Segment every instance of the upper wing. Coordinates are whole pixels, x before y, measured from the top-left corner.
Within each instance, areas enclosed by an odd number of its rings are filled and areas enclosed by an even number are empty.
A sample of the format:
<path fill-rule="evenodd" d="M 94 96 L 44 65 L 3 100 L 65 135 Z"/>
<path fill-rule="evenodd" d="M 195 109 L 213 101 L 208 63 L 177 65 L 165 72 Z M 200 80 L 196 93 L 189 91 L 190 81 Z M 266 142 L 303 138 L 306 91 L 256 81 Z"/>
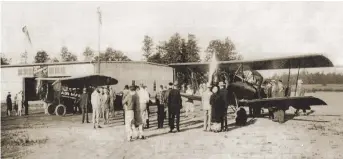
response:
<path fill-rule="evenodd" d="M 192 100 L 196 100 L 201 101 L 201 96 L 199 95 L 189 95 L 184 93 L 180 93 L 181 96 Z"/>
<path fill-rule="evenodd" d="M 302 97 L 288 97 L 272 98 L 256 99 L 252 100 L 240 101 L 239 105 L 245 106 L 249 106 L 256 107 L 254 106 L 261 107 L 270 107 L 292 106 L 296 108 L 300 108 L 305 107 L 317 105 L 327 105 L 324 101 L 318 98 L 316 98 L 312 96 L 304 96 Z"/>
<path fill-rule="evenodd" d="M 243 69 L 261 70 L 276 69 L 282 69 L 297 68 L 299 67 L 304 68 L 327 67 L 332 67 L 334 66 L 332 62 L 325 56 L 320 54 L 308 54 L 310 55 L 291 56 L 279 58 L 273 58 L 257 60 L 244 60 L 222 61 L 218 61 L 219 66 L 218 66 L 220 69 L 233 71 L 238 69 L 241 64 L 243 64 Z M 194 62 L 190 63 L 173 63 L 168 66 L 170 66 L 177 69 L 181 69 L 187 67 L 193 69 L 208 70 L 210 62 Z"/>

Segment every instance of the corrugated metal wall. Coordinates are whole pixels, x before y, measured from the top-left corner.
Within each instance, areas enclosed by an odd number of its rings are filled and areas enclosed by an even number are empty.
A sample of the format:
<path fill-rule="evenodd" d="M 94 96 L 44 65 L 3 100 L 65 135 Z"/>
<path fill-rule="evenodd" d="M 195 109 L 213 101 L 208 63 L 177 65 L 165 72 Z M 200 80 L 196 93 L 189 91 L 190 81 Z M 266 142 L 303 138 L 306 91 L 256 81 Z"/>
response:
<path fill-rule="evenodd" d="M 118 84 L 112 87 L 118 92 L 122 91 L 125 85 L 131 85 L 133 80 L 135 81 L 136 85 L 143 84 L 147 85 L 149 93 L 154 94 L 155 92 L 153 89 L 155 81 L 156 83 L 156 88 L 158 91 L 159 85 L 167 85 L 168 83 L 173 81 L 173 68 L 166 66 L 155 65 L 146 63 L 138 63 L 132 62 L 134 63 L 101 63 L 100 67 L 102 75 L 110 76 L 118 80 Z M 95 64 L 96 69 L 98 64 Z"/>

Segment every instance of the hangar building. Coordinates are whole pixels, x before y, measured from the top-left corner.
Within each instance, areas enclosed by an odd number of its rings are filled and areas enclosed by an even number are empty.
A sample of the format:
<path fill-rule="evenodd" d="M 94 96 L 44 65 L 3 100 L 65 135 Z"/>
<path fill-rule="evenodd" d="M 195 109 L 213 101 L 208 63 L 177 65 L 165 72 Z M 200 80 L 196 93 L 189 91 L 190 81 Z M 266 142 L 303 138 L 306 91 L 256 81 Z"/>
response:
<path fill-rule="evenodd" d="M 34 78 L 39 70 L 44 70 L 48 77 L 64 77 L 79 76 L 86 75 L 97 74 L 99 69 L 98 67 L 98 63 L 88 62 L 61 62 L 59 63 L 43 63 L 29 64 L 9 65 L 5 65 L 1 66 L 1 101 L 4 102 L 8 93 L 11 92 L 12 96 L 22 90 L 23 90 L 23 84 L 25 78 Z M 145 62 L 135 61 L 123 62 L 113 61 L 108 62 L 100 62 L 100 74 L 103 75 L 110 76 L 118 80 L 118 84 L 112 87 L 118 92 L 121 91 L 125 85 L 130 85 L 134 82 L 137 86 L 142 83 L 147 85 L 149 92 L 153 94 L 157 90 L 159 85 L 167 85 L 168 83 L 173 81 L 173 68 L 160 64 Z"/>

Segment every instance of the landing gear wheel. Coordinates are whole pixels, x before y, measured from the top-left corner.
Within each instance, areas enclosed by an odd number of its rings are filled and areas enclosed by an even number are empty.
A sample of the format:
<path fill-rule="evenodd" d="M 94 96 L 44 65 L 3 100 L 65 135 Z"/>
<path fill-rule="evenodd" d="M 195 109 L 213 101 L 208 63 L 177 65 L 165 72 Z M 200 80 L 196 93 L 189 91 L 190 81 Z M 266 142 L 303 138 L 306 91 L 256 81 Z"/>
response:
<path fill-rule="evenodd" d="M 281 109 L 277 110 L 274 112 L 274 120 L 275 122 L 284 123 L 285 121 L 285 111 Z"/>
<path fill-rule="evenodd" d="M 58 116 L 64 116 L 66 113 L 66 107 L 63 105 L 58 105 L 55 110 L 55 114 Z"/>
<path fill-rule="evenodd" d="M 246 124 L 247 120 L 247 114 L 244 108 L 243 107 L 239 107 L 238 100 L 236 95 L 233 91 L 233 97 L 234 101 L 233 103 L 235 108 L 234 112 L 235 110 L 235 117 L 236 125 L 241 125 L 241 126 Z"/>
<path fill-rule="evenodd" d="M 55 104 L 54 106 L 51 102 L 51 104 L 49 104 L 47 108 L 48 110 L 49 115 L 51 115 L 55 114 L 55 107 L 56 109 Z"/>

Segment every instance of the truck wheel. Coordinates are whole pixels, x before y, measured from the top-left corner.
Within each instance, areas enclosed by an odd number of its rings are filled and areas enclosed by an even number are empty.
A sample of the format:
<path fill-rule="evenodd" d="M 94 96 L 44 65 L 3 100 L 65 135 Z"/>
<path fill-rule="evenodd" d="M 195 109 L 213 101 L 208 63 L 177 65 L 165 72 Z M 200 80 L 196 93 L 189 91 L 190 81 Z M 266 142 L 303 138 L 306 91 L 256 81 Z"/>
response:
<path fill-rule="evenodd" d="M 63 105 L 61 104 L 57 106 L 55 110 L 55 114 L 58 116 L 64 116 L 66 113 L 66 107 Z"/>
<path fill-rule="evenodd" d="M 48 108 L 48 112 L 50 116 L 51 115 L 55 114 L 55 110 L 56 106 L 51 103 L 50 105 L 49 103 L 47 110 Z"/>

